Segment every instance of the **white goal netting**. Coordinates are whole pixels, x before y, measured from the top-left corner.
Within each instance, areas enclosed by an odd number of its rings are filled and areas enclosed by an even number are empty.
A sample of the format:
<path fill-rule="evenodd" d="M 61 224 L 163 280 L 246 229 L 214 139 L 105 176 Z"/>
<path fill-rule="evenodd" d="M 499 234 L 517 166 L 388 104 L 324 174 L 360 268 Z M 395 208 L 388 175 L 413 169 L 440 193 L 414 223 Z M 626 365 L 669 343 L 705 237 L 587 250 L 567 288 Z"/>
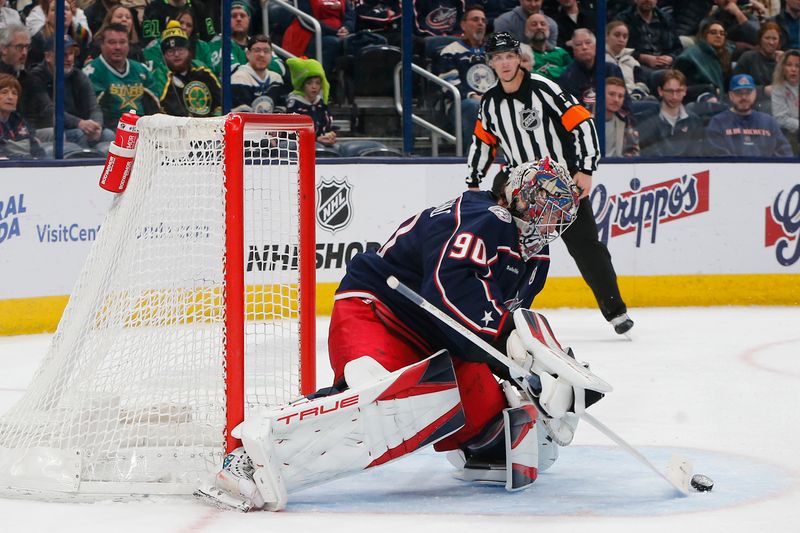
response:
<path fill-rule="evenodd" d="M 156 115 L 139 119 L 140 137 L 134 170 L 126 191 L 116 197 L 82 271 L 50 347 L 23 398 L 0 418 L 0 493 L 54 496 L 79 494 L 184 493 L 193 491 L 201 480 L 219 468 L 224 451 L 227 406 L 225 354 L 231 336 L 238 336 L 244 346 L 245 406 L 284 404 L 300 395 L 299 302 L 304 293 L 297 271 L 299 234 L 298 134 L 289 130 L 271 131 L 268 125 L 246 125 L 244 146 L 235 148 L 244 163 L 244 209 L 226 205 L 225 119 L 180 119 Z M 245 336 L 226 330 L 226 225 L 241 220 L 244 232 L 244 266 Z"/>

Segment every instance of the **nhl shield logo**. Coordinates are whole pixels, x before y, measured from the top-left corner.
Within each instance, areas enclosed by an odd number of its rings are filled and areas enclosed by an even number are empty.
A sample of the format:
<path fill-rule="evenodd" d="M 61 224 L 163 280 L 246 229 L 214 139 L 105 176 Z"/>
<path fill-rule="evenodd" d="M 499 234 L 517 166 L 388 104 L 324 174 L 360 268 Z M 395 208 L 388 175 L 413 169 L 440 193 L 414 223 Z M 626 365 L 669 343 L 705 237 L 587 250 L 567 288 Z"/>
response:
<path fill-rule="evenodd" d="M 352 218 L 351 195 L 352 186 L 345 179 L 339 180 L 335 179 L 327 180 L 323 178 L 316 188 L 317 198 L 317 209 L 316 213 L 317 223 L 323 228 L 335 233 L 335 232 L 344 228 L 349 224 Z"/>
<path fill-rule="evenodd" d="M 522 128 L 527 131 L 531 131 L 539 127 L 540 123 L 540 118 L 538 113 L 536 109 L 529 109 L 525 108 L 519 112 L 521 123 Z"/>

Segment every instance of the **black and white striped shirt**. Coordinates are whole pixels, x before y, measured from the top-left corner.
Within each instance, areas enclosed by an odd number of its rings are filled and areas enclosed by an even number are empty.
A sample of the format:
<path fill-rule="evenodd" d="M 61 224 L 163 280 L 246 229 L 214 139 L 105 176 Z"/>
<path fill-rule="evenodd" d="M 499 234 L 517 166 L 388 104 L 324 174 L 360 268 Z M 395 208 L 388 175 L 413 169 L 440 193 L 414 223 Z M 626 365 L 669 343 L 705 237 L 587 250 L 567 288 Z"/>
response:
<path fill-rule="evenodd" d="M 485 93 L 482 99 L 468 158 L 468 164 L 471 171 L 467 181 L 468 186 L 478 186 L 493 162 L 499 145 L 511 167 L 546 156 L 566 165 L 573 174 L 578 171 L 590 174 L 596 169 L 600 154 L 595 126 L 590 113 L 571 95 L 563 91 L 557 84 L 538 74 L 533 74 L 525 77 L 519 89 L 513 94 L 505 93 L 500 82 Z"/>

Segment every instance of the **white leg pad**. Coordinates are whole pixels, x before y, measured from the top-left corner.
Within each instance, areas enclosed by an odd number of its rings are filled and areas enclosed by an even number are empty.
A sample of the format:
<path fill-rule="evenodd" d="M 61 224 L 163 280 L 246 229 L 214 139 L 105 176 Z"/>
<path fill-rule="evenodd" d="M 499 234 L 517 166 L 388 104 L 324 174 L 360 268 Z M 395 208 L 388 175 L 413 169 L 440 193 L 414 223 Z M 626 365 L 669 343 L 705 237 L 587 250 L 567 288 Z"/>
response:
<path fill-rule="evenodd" d="M 255 469 L 254 479 L 264 498 L 266 508 L 277 510 L 286 506 L 287 494 L 383 464 L 441 440 L 464 426 L 464 414 L 451 360 L 445 350 L 425 360 L 391 373 L 378 371 L 363 362 L 356 366 L 360 378 L 385 374 L 375 381 L 351 388 L 341 393 L 308 401 L 302 400 L 281 408 L 252 413 L 238 429 L 245 448 L 251 456 Z"/>

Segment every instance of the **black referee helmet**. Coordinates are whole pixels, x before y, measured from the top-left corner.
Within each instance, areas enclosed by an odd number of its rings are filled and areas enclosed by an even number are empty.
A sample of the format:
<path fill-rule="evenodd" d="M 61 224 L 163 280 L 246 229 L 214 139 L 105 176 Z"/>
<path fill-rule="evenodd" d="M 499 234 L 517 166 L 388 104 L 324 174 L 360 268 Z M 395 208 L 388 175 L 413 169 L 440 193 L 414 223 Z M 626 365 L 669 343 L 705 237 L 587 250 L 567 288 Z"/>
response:
<path fill-rule="evenodd" d="M 509 33 L 507 32 L 498 32 L 490 35 L 487 40 L 485 47 L 485 53 L 490 57 L 494 54 L 501 52 L 511 51 L 520 54 L 520 42 Z"/>

